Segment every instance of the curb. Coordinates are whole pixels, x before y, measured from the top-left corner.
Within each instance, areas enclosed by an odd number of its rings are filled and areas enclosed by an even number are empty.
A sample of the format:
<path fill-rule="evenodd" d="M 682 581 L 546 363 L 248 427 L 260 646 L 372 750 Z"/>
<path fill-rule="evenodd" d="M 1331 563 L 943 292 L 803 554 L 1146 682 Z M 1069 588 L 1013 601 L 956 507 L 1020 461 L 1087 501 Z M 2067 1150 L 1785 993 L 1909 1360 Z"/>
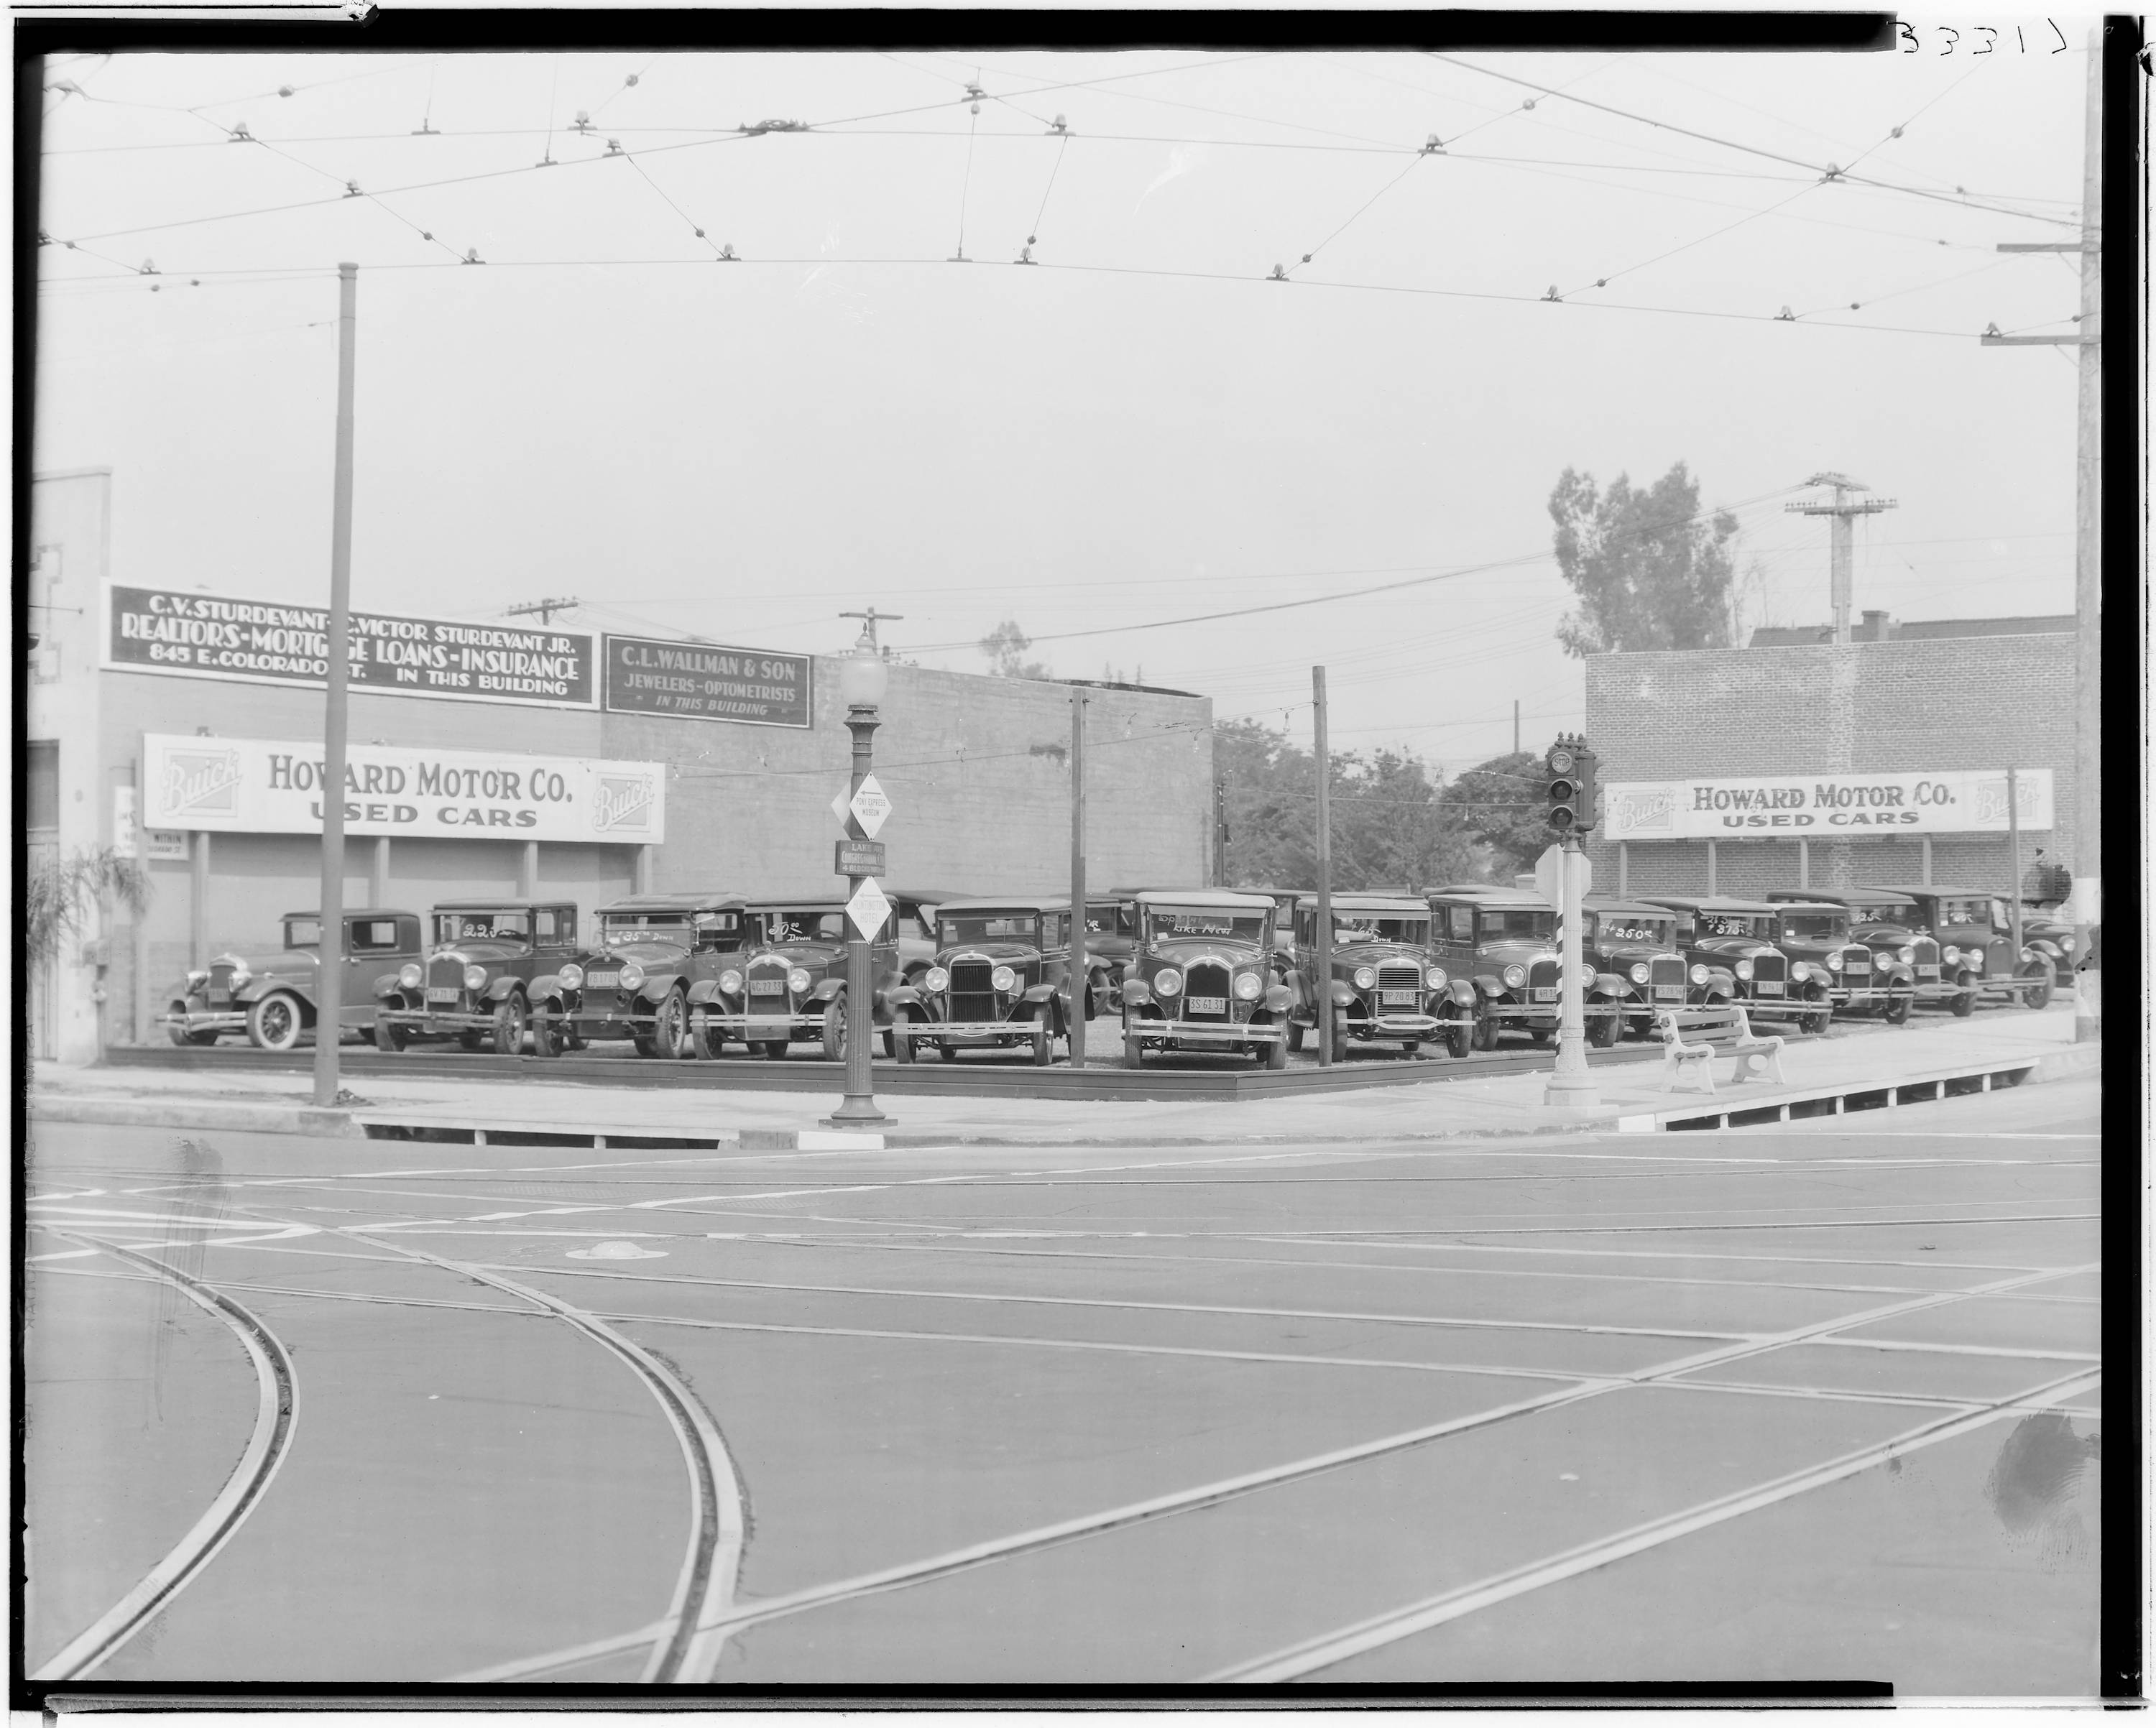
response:
<path fill-rule="evenodd" d="M 69 1097 L 32 1092 L 25 1112 L 33 1120 L 122 1126 L 290 1133 L 323 1137 L 357 1138 L 364 1135 L 348 1110 L 247 1104 L 157 1102 Z"/>

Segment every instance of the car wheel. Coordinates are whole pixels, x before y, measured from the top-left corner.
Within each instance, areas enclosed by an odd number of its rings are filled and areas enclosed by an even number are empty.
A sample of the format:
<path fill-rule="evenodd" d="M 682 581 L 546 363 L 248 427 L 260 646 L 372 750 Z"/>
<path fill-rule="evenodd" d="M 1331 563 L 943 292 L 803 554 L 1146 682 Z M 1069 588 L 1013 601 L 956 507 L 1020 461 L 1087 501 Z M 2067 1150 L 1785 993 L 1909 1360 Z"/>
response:
<path fill-rule="evenodd" d="M 513 990 L 498 1003 L 495 1011 L 492 1038 L 495 1054 L 511 1056 L 521 1054 L 523 1038 L 528 1018 L 525 999 Z"/>
<path fill-rule="evenodd" d="M 1586 1022 L 1586 1040 L 1589 1045 L 1596 1049 L 1610 1049 L 1618 1042 L 1620 1014 L 1613 1009 L 1610 1013 L 1590 1016 Z"/>
<path fill-rule="evenodd" d="M 1494 1013 L 1479 1013 L 1474 1021 L 1471 1035 L 1472 1046 L 1475 1049 L 1486 1053 L 1494 1051 L 1497 1047 L 1499 1027 Z"/>
<path fill-rule="evenodd" d="M 1964 987 L 1951 999 L 1951 1012 L 1955 1018 L 1968 1018 L 1974 1013 L 1977 999 L 1977 992 L 1973 988 Z M 1965 985 L 1968 980 L 1965 974 L 1956 982 Z"/>
<path fill-rule="evenodd" d="M 247 1018 L 247 1032 L 251 1043 L 259 1049 L 278 1051 L 291 1050 L 298 1044 L 303 1027 L 303 1015 L 298 999 L 287 992 L 277 991 L 261 997 L 249 1006 Z"/>
<path fill-rule="evenodd" d="M 652 1037 L 654 1055 L 663 1060 L 680 1060 L 685 1054 L 688 1028 L 688 1012 L 685 997 L 680 989 L 670 989 L 654 1009 Z"/>
<path fill-rule="evenodd" d="M 407 1042 L 407 1034 L 400 1025 L 378 1019 L 373 1028 L 373 1040 L 376 1049 L 385 1054 L 397 1054 L 402 1052 Z"/>
<path fill-rule="evenodd" d="M 1331 1045 L 1332 1060 L 1334 1064 L 1344 1064 L 1347 1059 L 1349 1042 L 1347 1026 L 1343 1020 L 1335 1018 Z"/>
<path fill-rule="evenodd" d="M 945 1042 L 938 1046 L 939 1054 L 942 1059 L 947 1063 L 954 1063 L 957 1060 L 958 1051 L 956 1046 Z"/>
<path fill-rule="evenodd" d="M 1910 1018 L 1914 999 L 1912 991 L 1890 992 L 1883 1016 L 1887 1023 L 1897 1026 L 1906 1024 Z"/>
<path fill-rule="evenodd" d="M 899 1063 L 911 1064 L 916 1059 L 916 1043 L 910 1029 L 913 1023 L 910 1010 L 901 1008 L 895 1011 L 892 1027 L 886 1035 L 891 1048 L 891 1053 Z"/>
<path fill-rule="evenodd" d="M 1800 1023 L 1802 1029 L 1807 1035 L 1818 1036 L 1826 1033 L 1832 1021 L 1834 1011 L 1830 1002 L 1820 1002 L 1816 1008 L 1804 1015 Z"/>
<path fill-rule="evenodd" d="M 1264 1068 L 1268 1071 L 1277 1072 L 1285 1069 L 1287 1064 L 1288 1049 L 1285 1040 L 1273 1040 L 1264 1047 L 1262 1060 Z"/>
<path fill-rule="evenodd" d="M 1123 1042 L 1123 1065 L 1128 1069 L 1140 1069 L 1143 1064 L 1143 1053 L 1142 1044 L 1132 1029 L 1127 1023 Z"/>
<path fill-rule="evenodd" d="M 1300 1023 L 1291 1018 L 1286 1022 L 1286 1047 L 1289 1051 L 1299 1052 L 1304 1048 L 1305 1029 Z"/>
<path fill-rule="evenodd" d="M 834 998 L 826 1005 L 820 1035 L 820 1050 L 822 1059 L 830 1062 L 844 1062 L 846 1058 L 849 1043 L 846 1005 L 843 998 Z"/>
<path fill-rule="evenodd" d="M 789 1041 L 783 1039 L 763 1041 L 759 1047 L 767 1059 L 773 1061 L 786 1060 Z"/>
<path fill-rule="evenodd" d="M 1050 1065 L 1053 1059 L 1053 1044 L 1051 1033 L 1045 1021 L 1034 1032 L 1030 1043 L 1033 1065 L 1044 1068 Z"/>
<path fill-rule="evenodd" d="M 1445 1042 L 1450 1055 L 1455 1059 L 1465 1059 L 1470 1053 L 1475 1030 L 1467 1024 L 1455 1023 L 1448 1026 L 1444 1035 Z"/>
<path fill-rule="evenodd" d="M 2025 1005 L 2032 1009 L 2041 1009 L 2048 1006 L 2053 992 L 2051 967 L 2042 960 L 2030 962 L 2020 974 L 2025 982 L 2021 997 Z"/>
<path fill-rule="evenodd" d="M 713 1026 L 711 1010 L 706 1006 L 699 1006 L 691 1013 L 690 1037 L 691 1054 L 697 1058 L 716 1059 L 722 1054 L 725 1040 L 724 1033 Z"/>

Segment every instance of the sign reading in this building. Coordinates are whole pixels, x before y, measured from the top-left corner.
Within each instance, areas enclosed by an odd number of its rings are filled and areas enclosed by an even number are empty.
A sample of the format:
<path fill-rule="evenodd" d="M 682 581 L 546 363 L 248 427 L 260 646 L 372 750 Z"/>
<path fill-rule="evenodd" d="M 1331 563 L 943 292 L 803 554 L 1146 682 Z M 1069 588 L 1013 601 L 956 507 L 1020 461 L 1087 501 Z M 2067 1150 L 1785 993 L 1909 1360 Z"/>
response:
<path fill-rule="evenodd" d="M 2005 770 L 1897 773 L 1832 773 L 1758 777 L 1705 777 L 1661 782 L 1607 782 L 1603 788 L 1602 838 L 1614 842 L 1672 838 L 1784 838 L 1876 833 L 2005 833 L 2010 827 Z M 2015 774 L 2019 825 L 2025 830 L 2046 831 L 2054 826 L 2052 770 L 2028 768 Z"/>
<path fill-rule="evenodd" d="M 664 763 L 355 744 L 348 748 L 344 792 L 347 834 L 657 844 L 665 839 L 665 767 Z M 319 833 L 322 825 L 323 768 L 320 742 L 147 734 L 144 738 L 145 787 L 141 819 L 146 828 L 240 833 Z"/>
<path fill-rule="evenodd" d="M 805 729 L 813 726 L 813 658 L 712 644 L 609 635 L 604 637 L 604 705 L 608 710 Z"/>
<path fill-rule="evenodd" d="M 350 679 L 352 689 L 420 696 L 586 708 L 597 706 L 594 638 L 580 633 L 355 612 L 351 615 Z M 101 664 L 106 669 L 318 688 L 326 685 L 328 617 L 322 608 L 107 582 Z"/>

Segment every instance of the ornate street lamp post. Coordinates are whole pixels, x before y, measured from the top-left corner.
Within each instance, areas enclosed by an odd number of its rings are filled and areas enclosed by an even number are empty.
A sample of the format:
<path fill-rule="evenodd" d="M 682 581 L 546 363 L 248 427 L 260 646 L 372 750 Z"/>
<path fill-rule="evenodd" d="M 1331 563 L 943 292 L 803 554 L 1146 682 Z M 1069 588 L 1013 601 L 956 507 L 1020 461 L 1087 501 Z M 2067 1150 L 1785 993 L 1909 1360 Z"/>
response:
<path fill-rule="evenodd" d="M 889 1120 L 877 1108 L 872 1095 L 873 1014 L 872 943 L 850 919 L 846 1000 L 845 1096 L 829 1121 L 843 1126 L 880 1126 Z M 848 708 L 846 724 L 852 738 L 851 792 L 857 792 L 871 772 L 872 737 L 880 723 L 880 705 L 887 688 L 888 669 L 875 642 L 872 621 L 865 626 L 851 654 L 840 663 L 840 690 Z M 848 835 L 857 841 L 870 838 L 856 815 L 848 813 Z"/>

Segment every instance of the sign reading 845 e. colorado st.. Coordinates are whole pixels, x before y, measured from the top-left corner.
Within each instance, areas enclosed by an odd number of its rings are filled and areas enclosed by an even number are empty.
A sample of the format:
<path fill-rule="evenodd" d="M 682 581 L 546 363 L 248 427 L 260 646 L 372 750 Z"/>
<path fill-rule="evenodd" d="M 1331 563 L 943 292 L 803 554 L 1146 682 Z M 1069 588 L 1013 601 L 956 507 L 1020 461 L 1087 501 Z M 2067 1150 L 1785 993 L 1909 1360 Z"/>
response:
<path fill-rule="evenodd" d="M 344 788 L 347 834 L 655 844 L 665 840 L 665 768 L 663 763 L 355 744 L 348 748 Z M 323 772 L 320 742 L 147 734 L 144 738 L 145 784 L 141 821 L 145 828 L 240 833 L 320 833 L 322 824 Z"/>
<path fill-rule="evenodd" d="M 1608 782 L 1604 785 L 1601 836 L 1613 842 L 1670 838 L 1783 838 L 1875 833 L 2005 833 L 2010 827 L 2005 770 L 1895 773 L 1815 773 L 1758 777 L 1715 777 L 1657 782 Z M 2042 832 L 2054 826 L 2052 770 L 2026 768 L 2015 776 L 2020 827 Z"/>

